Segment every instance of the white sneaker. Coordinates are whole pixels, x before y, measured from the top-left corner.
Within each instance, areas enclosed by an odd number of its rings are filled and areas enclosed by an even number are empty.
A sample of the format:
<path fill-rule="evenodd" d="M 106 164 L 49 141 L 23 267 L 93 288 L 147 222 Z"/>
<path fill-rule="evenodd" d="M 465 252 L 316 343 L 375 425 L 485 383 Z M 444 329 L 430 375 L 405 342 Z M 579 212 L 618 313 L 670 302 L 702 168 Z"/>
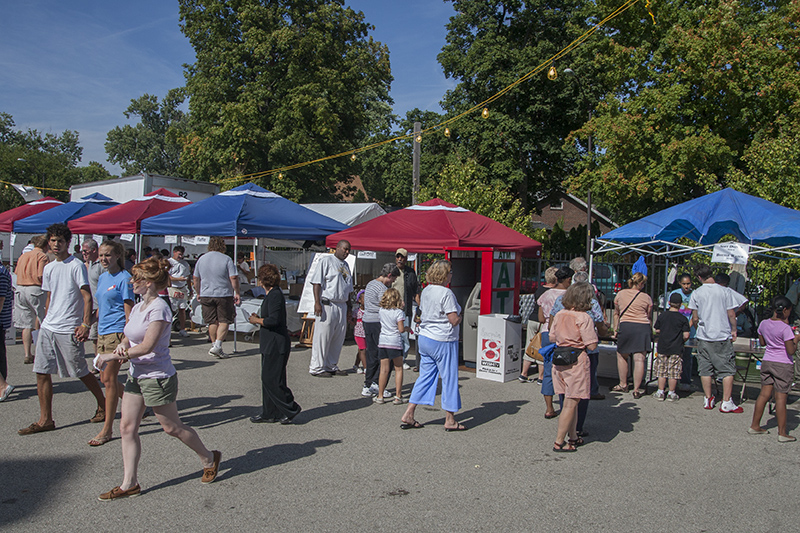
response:
<path fill-rule="evenodd" d="M 651 396 L 655 399 L 660 401 L 664 401 L 666 399 L 666 395 L 664 391 L 662 390 L 658 390 Z"/>
<path fill-rule="evenodd" d="M 379 388 L 377 383 L 372 383 L 369 389 L 372 394 L 373 395 L 377 395 L 379 391 Z"/>
<path fill-rule="evenodd" d="M 679 397 L 676 392 L 671 391 L 667 393 L 667 395 L 666 400 L 672 402 L 679 400 Z"/>
<path fill-rule="evenodd" d="M 179 335 L 184 338 L 189 336 L 185 329 L 181 329 L 180 331 L 179 329 Z"/>
<path fill-rule="evenodd" d="M 362 367 L 358 367 L 356 371 L 357 374 L 364 374 L 366 373 L 366 369 Z"/>
<path fill-rule="evenodd" d="M 372 392 L 370 387 L 363 387 L 361 395 L 364 397 L 370 397 L 374 396 L 373 392 Z"/>
<path fill-rule="evenodd" d="M 410 370 L 412 367 L 408 363 L 404 363 L 403 365 L 403 369 L 406 370 Z"/>
<path fill-rule="evenodd" d="M 228 355 L 224 353 L 224 352 L 221 347 L 212 346 L 209 350 L 209 355 L 216 358 L 220 359 L 224 359 L 228 358 Z"/>
<path fill-rule="evenodd" d="M 388 390 L 384 390 L 383 397 L 385 398 L 389 398 L 393 397 L 393 393 L 389 392 Z"/>
<path fill-rule="evenodd" d="M 722 402 L 720 406 L 719 411 L 723 413 L 743 413 L 744 411 L 741 406 L 737 406 L 732 400 Z"/>

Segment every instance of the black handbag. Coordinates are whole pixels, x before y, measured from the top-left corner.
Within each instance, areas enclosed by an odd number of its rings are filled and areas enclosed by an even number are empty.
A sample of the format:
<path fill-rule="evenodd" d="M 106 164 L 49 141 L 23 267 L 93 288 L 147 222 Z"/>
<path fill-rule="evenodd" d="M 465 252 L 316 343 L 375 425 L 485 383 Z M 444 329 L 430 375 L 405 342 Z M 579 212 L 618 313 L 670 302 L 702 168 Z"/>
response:
<path fill-rule="evenodd" d="M 579 356 L 583 350 L 579 348 L 567 347 L 556 347 L 553 352 L 552 360 L 552 364 L 558 366 L 566 366 L 571 365 L 577 362 Z"/>

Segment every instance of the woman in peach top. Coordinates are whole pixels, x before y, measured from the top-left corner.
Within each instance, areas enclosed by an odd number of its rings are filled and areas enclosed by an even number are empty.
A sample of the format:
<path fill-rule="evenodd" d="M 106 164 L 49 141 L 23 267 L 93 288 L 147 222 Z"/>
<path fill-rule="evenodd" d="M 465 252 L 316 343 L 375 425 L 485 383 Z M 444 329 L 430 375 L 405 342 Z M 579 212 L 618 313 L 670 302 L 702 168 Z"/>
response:
<path fill-rule="evenodd" d="M 584 442 L 576 433 L 577 409 L 580 399 L 590 399 L 590 361 L 586 351 L 596 350 L 598 339 L 593 321 L 586 311 L 591 309 L 595 289 L 587 282 L 579 282 L 571 285 L 566 291 L 562 300 L 564 308 L 553 317 L 550 326 L 550 340 L 555 342 L 558 347 L 569 347 L 581 350 L 576 363 L 563 366 L 553 364 L 553 383 L 556 394 L 564 394 L 565 398 L 560 417 L 553 451 L 558 452 L 573 452 Z"/>
<path fill-rule="evenodd" d="M 617 344 L 617 364 L 620 383 L 611 388 L 611 392 L 627 392 L 628 358 L 633 353 L 634 368 L 633 373 L 634 383 L 633 396 L 636 400 L 644 394 L 639 388 L 643 380 L 645 371 L 645 355 L 650 351 L 652 342 L 652 331 L 651 320 L 653 304 L 652 299 L 643 291 L 647 278 L 642 273 L 636 273 L 628 281 L 629 288 L 621 291 L 614 298 L 614 327 Z"/>

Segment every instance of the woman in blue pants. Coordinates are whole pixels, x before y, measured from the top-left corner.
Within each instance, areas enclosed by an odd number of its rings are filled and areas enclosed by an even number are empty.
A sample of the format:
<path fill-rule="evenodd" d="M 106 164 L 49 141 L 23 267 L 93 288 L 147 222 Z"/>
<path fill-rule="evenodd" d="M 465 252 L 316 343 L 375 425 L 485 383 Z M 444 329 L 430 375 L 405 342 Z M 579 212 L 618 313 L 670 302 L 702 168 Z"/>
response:
<path fill-rule="evenodd" d="M 422 292 L 420 301 L 421 319 L 418 344 L 420 357 L 420 374 L 413 387 L 408 407 L 401 419 L 401 429 L 410 429 L 424 427 L 413 417 L 418 404 L 433 406 L 436 394 L 438 378 L 442 377 L 442 390 L 441 407 L 446 412 L 445 431 L 463 431 L 467 428 L 455 420 L 455 412 L 461 408 L 461 402 L 458 386 L 458 347 L 459 331 L 458 326 L 462 321 L 461 309 L 452 291 L 447 287 L 452 279 L 451 262 L 440 260 L 431 265 L 426 274 L 428 285 Z"/>

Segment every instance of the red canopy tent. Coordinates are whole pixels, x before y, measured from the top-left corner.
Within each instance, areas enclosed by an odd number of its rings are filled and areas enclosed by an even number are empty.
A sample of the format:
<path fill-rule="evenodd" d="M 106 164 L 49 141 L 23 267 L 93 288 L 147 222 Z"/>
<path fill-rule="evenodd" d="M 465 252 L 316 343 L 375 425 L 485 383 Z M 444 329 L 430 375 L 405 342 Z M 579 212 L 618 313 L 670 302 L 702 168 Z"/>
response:
<path fill-rule="evenodd" d="M 51 197 L 47 197 L 33 201 L 23 205 L 4 212 L 0 214 L 0 232 L 4 232 L 9 233 L 13 232 L 13 223 L 17 220 L 23 219 L 41 212 L 63 204 L 63 202 Z"/>
<path fill-rule="evenodd" d="M 448 250 L 463 249 L 491 249 L 495 251 L 520 252 L 523 256 L 534 257 L 541 253 L 541 244 L 487 217 L 438 199 L 433 199 L 426 202 L 387 214 L 326 237 L 327 247 L 334 247 L 339 240 L 349 240 L 353 249 L 379 251 L 393 251 L 401 247 L 417 253 L 444 253 Z"/>
<path fill-rule="evenodd" d="M 68 225 L 73 233 L 82 234 L 139 234 L 141 220 L 185 206 L 191 203 L 188 199 L 179 196 L 164 188 L 160 188 L 141 197 L 93 214 L 69 221 Z"/>

